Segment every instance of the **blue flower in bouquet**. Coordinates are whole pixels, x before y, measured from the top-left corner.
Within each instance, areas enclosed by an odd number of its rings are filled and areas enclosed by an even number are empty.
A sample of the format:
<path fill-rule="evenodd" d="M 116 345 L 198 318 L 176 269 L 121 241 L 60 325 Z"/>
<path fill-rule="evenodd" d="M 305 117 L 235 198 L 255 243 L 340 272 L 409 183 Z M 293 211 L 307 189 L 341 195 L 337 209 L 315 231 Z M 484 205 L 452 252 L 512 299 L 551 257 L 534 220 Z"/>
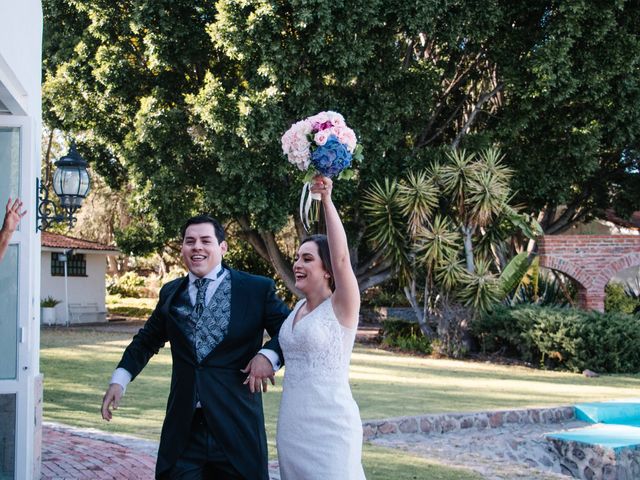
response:
<path fill-rule="evenodd" d="M 341 143 L 335 135 L 329 135 L 325 143 L 317 147 L 311 154 L 311 164 L 323 175 L 329 177 L 335 176 L 351 165 L 352 155 L 345 144 Z"/>

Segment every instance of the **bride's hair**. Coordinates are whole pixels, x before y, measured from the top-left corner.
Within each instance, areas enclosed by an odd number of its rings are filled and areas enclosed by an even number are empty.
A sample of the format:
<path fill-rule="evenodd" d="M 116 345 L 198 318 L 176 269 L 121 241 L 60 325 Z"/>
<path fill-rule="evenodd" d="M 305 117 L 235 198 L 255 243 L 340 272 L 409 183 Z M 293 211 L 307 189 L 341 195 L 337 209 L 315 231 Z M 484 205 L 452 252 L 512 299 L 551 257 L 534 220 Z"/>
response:
<path fill-rule="evenodd" d="M 335 288 L 333 273 L 331 262 L 330 251 L 328 243 L 327 236 L 322 234 L 314 234 L 302 240 L 301 245 L 310 241 L 314 242 L 318 246 L 319 256 L 321 260 L 323 266 L 326 271 L 330 274 L 329 283 L 332 292 Z"/>

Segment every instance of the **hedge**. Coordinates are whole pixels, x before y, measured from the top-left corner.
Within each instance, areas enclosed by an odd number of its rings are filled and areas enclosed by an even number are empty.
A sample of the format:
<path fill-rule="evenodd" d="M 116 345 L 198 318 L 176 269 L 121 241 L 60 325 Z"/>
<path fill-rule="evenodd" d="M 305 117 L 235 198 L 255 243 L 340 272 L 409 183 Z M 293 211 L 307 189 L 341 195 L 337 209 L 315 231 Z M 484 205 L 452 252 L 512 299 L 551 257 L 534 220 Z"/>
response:
<path fill-rule="evenodd" d="M 519 306 L 511 308 L 500 306 L 477 320 L 472 324 L 472 331 L 485 353 L 498 354 L 514 357 L 549 368 L 562 368 L 577 372 L 588 369 L 598 372 L 621 373 L 635 373 L 640 371 L 640 317 L 619 313 L 604 313 L 557 307 Z"/>

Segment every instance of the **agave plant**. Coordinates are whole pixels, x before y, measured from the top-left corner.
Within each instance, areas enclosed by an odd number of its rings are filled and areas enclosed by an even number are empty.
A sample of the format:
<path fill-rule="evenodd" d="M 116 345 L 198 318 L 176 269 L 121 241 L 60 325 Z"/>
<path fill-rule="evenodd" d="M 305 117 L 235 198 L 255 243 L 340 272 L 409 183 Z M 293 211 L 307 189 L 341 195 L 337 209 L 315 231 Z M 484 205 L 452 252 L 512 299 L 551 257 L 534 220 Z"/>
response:
<path fill-rule="evenodd" d="M 443 291 L 448 293 L 453 292 L 460 286 L 467 272 L 464 267 L 464 263 L 454 255 L 450 253 L 447 257 L 444 262 L 439 265 L 436 272 L 436 279 L 442 287 Z"/>
<path fill-rule="evenodd" d="M 483 313 L 488 311 L 491 307 L 498 303 L 502 297 L 500 285 L 496 276 L 490 269 L 490 263 L 484 259 L 477 259 L 476 268 L 474 272 L 467 272 L 463 278 L 464 287 L 458 293 L 459 299 L 467 306 L 471 307 L 477 312 Z"/>
<path fill-rule="evenodd" d="M 431 217 L 435 209 L 438 205 L 439 191 L 437 187 L 428 177 L 426 170 L 418 173 L 409 172 L 405 181 L 398 183 L 398 194 L 397 199 L 403 216 L 408 219 L 409 232 L 413 239 L 416 237 L 419 229 L 423 227 Z"/>
<path fill-rule="evenodd" d="M 407 227 L 403 210 L 398 200 L 398 182 L 385 179 L 383 186 L 377 183 L 364 194 L 362 202 L 363 211 L 369 220 L 369 236 L 375 247 L 383 251 L 386 257 L 390 258 L 400 273 L 401 281 L 406 283 L 410 277 L 410 248 L 407 236 Z"/>
<path fill-rule="evenodd" d="M 460 234 L 456 232 L 449 218 L 436 214 L 432 222 L 428 221 L 421 225 L 420 229 L 413 247 L 419 261 L 427 268 L 428 272 L 432 272 L 443 262 L 445 258 L 453 258 L 459 249 L 460 243 Z"/>

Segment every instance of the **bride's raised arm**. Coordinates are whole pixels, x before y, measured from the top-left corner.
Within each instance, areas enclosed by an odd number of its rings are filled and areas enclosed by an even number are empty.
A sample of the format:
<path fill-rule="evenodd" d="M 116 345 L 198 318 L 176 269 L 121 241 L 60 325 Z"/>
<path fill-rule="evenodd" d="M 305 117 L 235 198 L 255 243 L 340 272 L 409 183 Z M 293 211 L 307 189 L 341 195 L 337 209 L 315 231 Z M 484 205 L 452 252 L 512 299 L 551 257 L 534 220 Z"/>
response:
<path fill-rule="evenodd" d="M 339 321 L 344 326 L 350 328 L 357 328 L 358 318 L 360 303 L 360 294 L 356 277 L 351 265 L 346 233 L 336 208 L 331 198 L 332 186 L 331 179 L 321 176 L 316 176 L 310 189 L 312 193 L 320 194 L 324 212 L 329 247 L 335 287 L 332 300 L 334 310 Z"/>

